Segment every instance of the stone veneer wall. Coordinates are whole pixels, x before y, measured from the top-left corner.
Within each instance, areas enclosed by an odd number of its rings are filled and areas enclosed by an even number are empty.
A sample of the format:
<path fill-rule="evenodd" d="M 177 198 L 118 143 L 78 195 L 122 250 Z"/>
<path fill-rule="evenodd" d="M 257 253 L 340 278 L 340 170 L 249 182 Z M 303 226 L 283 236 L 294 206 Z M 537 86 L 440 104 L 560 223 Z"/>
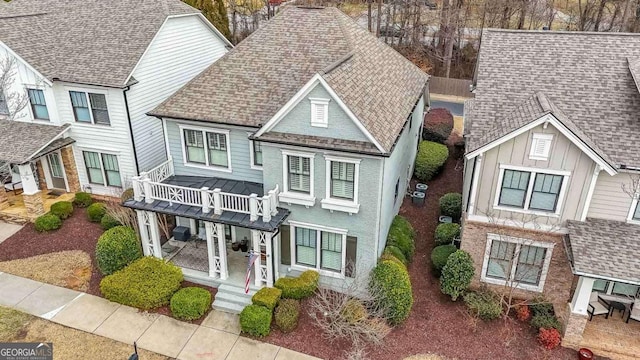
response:
<path fill-rule="evenodd" d="M 62 161 L 64 167 L 67 180 L 68 187 L 70 192 L 80 192 L 81 188 L 79 180 L 78 173 L 74 157 L 72 147 L 68 145 L 60 150 Z"/>
<path fill-rule="evenodd" d="M 3 186 L 3 188 L 0 189 L 0 210 L 2 210 L 8 208 L 10 205 L 8 200 L 8 196 L 6 191 Z"/>
<path fill-rule="evenodd" d="M 586 324 L 588 320 L 588 315 L 583 315 L 571 313 L 570 308 L 570 304 L 567 304 L 567 311 L 568 315 L 567 320 L 564 325 L 564 334 L 562 342 L 563 347 L 578 348 L 581 343 L 583 338 L 583 334 Z"/>
<path fill-rule="evenodd" d="M 464 224 L 461 246 L 462 250 L 469 252 L 473 260 L 476 271 L 471 286 L 477 288 L 482 284 L 497 292 L 501 292 L 509 289 L 504 286 L 484 283 L 480 280 L 487 240 L 487 234 L 492 233 L 505 236 L 510 236 L 544 242 L 550 242 L 555 244 L 552 252 L 552 256 L 542 294 L 545 298 L 553 303 L 558 316 L 564 317 L 566 304 L 571 301 L 571 289 L 574 277 L 564 247 L 561 235 L 550 234 L 546 232 L 475 222 L 466 220 Z M 516 289 L 512 292 L 515 299 L 530 299 L 541 294 L 538 292 Z"/>
<path fill-rule="evenodd" d="M 45 213 L 44 205 L 43 203 L 41 190 L 36 193 L 29 195 L 23 193 L 23 198 L 26 210 L 27 210 L 27 216 L 32 220 Z"/>
<path fill-rule="evenodd" d="M 38 178 L 38 185 L 40 190 L 46 190 L 47 188 L 46 180 L 45 175 L 44 169 L 42 163 L 43 159 L 39 159 L 41 160 L 36 161 L 36 170 Z"/>

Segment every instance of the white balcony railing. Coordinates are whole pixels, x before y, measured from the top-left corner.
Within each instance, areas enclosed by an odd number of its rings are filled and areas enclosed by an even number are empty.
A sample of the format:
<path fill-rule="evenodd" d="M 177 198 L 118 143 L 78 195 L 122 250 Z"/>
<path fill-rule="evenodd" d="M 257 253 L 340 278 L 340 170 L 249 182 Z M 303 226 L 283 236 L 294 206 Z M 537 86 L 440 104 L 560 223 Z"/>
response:
<path fill-rule="evenodd" d="M 132 179 L 135 200 L 150 203 L 157 201 L 167 201 L 170 205 L 179 204 L 202 207 L 203 213 L 213 212 L 218 215 L 225 211 L 237 212 L 250 215 L 250 221 L 255 221 L 260 217 L 266 222 L 270 221 L 272 216 L 277 214 L 279 188 L 277 184 L 275 189 L 268 191 L 267 195 L 260 197 L 256 194 L 246 195 L 222 192 L 219 188 L 211 189 L 204 187 L 200 189 L 161 183 L 166 179 L 173 175 L 173 165 L 170 158 L 168 162 L 164 163 L 148 172 L 144 172 Z"/>

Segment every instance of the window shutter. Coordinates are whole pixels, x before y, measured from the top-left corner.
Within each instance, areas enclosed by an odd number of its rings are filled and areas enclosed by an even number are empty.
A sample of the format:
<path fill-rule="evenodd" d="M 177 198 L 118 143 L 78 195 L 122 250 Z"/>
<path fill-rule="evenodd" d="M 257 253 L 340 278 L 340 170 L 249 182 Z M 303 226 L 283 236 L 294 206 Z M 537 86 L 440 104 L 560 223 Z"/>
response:
<path fill-rule="evenodd" d="M 355 277 L 356 268 L 357 246 L 357 237 L 347 236 L 346 243 L 346 254 L 345 275 L 348 277 Z"/>
<path fill-rule="evenodd" d="M 286 225 L 280 225 L 280 260 L 281 264 L 286 265 L 291 265 L 291 260 L 290 237 L 290 226 Z"/>

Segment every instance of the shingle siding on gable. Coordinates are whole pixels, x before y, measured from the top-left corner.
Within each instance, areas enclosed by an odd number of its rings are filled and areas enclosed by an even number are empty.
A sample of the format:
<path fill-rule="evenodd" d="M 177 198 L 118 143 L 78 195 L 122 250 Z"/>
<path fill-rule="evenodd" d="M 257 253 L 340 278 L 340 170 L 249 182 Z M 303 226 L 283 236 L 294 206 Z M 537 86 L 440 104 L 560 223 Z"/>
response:
<path fill-rule="evenodd" d="M 624 192 L 623 188 L 623 184 L 629 188 L 631 183 L 631 176 L 625 173 L 621 173 L 614 176 L 611 176 L 602 171 L 599 175 L 588 212 L 587 217 L 599 218 L 620 221 L 626 221 L 630 207 L 631 207 L 632 199 L 630 195 Z"/>
<path fill-rule="evenodd" d="M 475 215 L 488 216 L 498 219 L 504 219 L 529 222 L 534 221 L 541 225 L 562 226 L 565 220 L 579 220 L 581 216 L 595 164 L 590 158 L 552 126 L 543 129 L 543 126 L 539 126 L 484 153 L 481 168 L 475 171 L 481 171 L 479 179 Z M 540 216 L 534 218 L 517 212 L 493 210 L 498 185 L 500 170 L 500 165 L 509 165 L 540 169 L 546 169 L 570 171 L 569 183 L 564 196 L 559 219 L 551 217 Z M 531 142 L 533 133 L 542 133 L 553 134 L 553 141 L 548 161 L 533 160 L 529 158 Z M 462 191 L 469 192 L 468 188 Z M 466 171 L 472 171 L 469 167 Z"/>
<path fill-rule="evenodd" d="M 127 93 L 131 115 L 131 119 L 140 171 L 148 170 L 166 160 L 166 152 L 162 124 L 159 119 L 147 116 L 146 113 L 163 101 L 199 73 L 226 53 L 225 45 L 198 16 L 187 16 L 168 19 L 143 57 L 133 75 L 138 82 Z"/>
<path fill-rule="evenodd" d="M 322 85 L 319 84 L 304 98 L 283 118 L 276 125 L 271 131 L 277 132 L 298 134 L 342 139 L 369 142 L 369 140 L 340 107 L 335 99 L 334 100 Z M 311 126 L 311 104 L 310 99 L 314 98 L 325 99 L 330 99 L 328 107 L 328 128 Z"/>

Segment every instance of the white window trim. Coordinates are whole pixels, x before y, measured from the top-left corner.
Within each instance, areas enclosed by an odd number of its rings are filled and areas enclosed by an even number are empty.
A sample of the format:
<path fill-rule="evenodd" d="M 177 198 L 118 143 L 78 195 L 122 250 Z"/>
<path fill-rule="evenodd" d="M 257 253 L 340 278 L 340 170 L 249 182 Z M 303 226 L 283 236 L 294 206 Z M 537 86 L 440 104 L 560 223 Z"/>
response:
<path fill-rule="evenodd" d="M 522 245 L 546 248 L 547 249 L 538 285 L 525 284 L 523 283 L 515 284 L 515 287 L 520 289 L 537 292 L 541 292 L 543 291 L 549 269 L 550 263 L 555 245 L 554 243 L 536 241 L 527 239 L 508 236 L 502 236 L 497 234 L 489 233 L 488 232 L 481 275 L 481 281 L 484 282 L 497 285 L 505 285 L 512 286 L 511 280 L 503 280 L 492 278 L 486 276 L 492 243 L 495 240 L 516 244 L 515 252 L 518 254 Z M 517 266 L 517 255 L 515 255 L 512 264 L 510 279 L 513 279 Z"/>
<path fill-rule="evenodd" d="M 121 158 L 119 153 L 111 151 L 105 151 L 101 150 L 84 148 L 79 148 L 82 161 L 82 165 L 86 174 L 87 184 L 89 187 L 96 186 L 100 186 L 106 189 L 124 189 L 126 184 L 122 169 L 121 162 Z M 84 152 L 93 152 L 99 154 L 99 158 L 104 184 L 95 183 L 91 183 L 89 175 L 84 156 Z M 115 186 L 107 184 L 107 180 L 106 171 L 104 165 L 103 154 L 115 156 L 117 160 L 118 164 L 118 171 L 120 175 L 121 186 Z"/>
<path fill-rule="evenodd" d="M 311 126 L 316 127 L 321 127 L 328 128 L 328 114 L 329 106 L 330 99 L 314 98 L 309 98 L 311 105 Z M 325 108 L 324 115 L 324 119 L 317 119 L 315 115 L 316 115 L 316 106 L 324 106 Z"/>
<path fill-rule="evenodd" d="M 500 164 L 500 170 L 494 198 L 493 208 L 498 210 L 529 214 L 548 217 L 559 217 L 564 203 L 565 194 L 567 189 L 571 173 L 570 171 L 534 168 L 525 167 Z M 538 210 L 530 210 L 529 207 L 536 175 L 540 173 L 545 174 L 563 176 L 563 180 L 561 185 L 555 212 L 549 212 Z M 522 171 L 531 173 L 526 193 L 525 194 L 525 201 L 524 208 L 511 207 L 503 205 L 499 205 L 499 201 L 502 187 L 503 178 L 505 170 L 509 170 Z"/>
<path fill-rule="evenodd" d="M 310 270 L 309 269 L 318 271 L 319 274 L 328 277 L 332 277 L 341 279 L 345 279 L 346 249 L 346 242 L 348 230 L 301 222 L 293 221 L 289 220 L 290 230 L 291 267 L 292 269 L 300 271 Z M 321 253 L 320 239 L 322 231 L 334 233 L 342 235 L 342 266 L 340 272 L 322 269 L 320 264 L 321 260 L 320 251 Z M 296 249 L 295 228 L 300 227 L 315 230 L 317 231 L 316 246 L 316 267 L 298 264 L 296 262 Z"/>
<path fill-rule="evenodd" d="M 222 172 L 232 173 L 231 152 L 230 135 L 230 131 L 226 129 L 201 127 L 180 124 L 179 126 L 182 151 L 183 165 L 186 167 L 190 167 L 210 170 L 214 170 Z M 227 160 L 228 166 L 225 167 L 213 165 L 209 165 L 209 155 L 206 132 L 212 133 L 216 133 L 225 135 L 227 148 Z M 205 164 L 199 164 L 188 162 L 186 151 L 186 146 L 184 134 L 184 130 L 202 131 L 203 138 L 205 157 Z"/>
<path fill-rule="evenodd" d="M 249 143 L 250 163 L 250 168 L 256 170 L 263 170 L 263 166 L 261 165 L 256 165 L 254 162 L 254 144 L 255 140 L 253 140 L 249 139 Z M 249 132 L 246 134 L 250 135 L 253 134 Z M 263 163 L 264 161 L 264 154 L 263 156 Z"/>
<path fill-rule="evenodd" d="M 325 194 L 325 198 L 321 200 L 321 204 L 322 208 L 330 210 L 331 212 L 336 211 L 346 212 L 350 214 L 358 214 L 360 205 L 359 202 L 359 167 L 361 159 L 348 158 L 330 155 L 324 155 L 326 166 L 326 174 L 325 185 L 326 190 Z M 355 165 L 354 182 L 354 200 L 349 200 L 331 197 L 331 162 L 337 162 L 350 163 Z"/>
<path fill-rule="evenodd" d="M 283 190 L 279 195 L 279 200 L 288 204 L 296 204 L 308 207 L 314 206 L 316 200 L 314 191 L 315 181 L 314 176 L 315 178 L 314 162 L 315 154 L 288 150 L 281 150 L 283 162 Z M 289 190 L 288 168 L 289 168 L 287 156 L 295 156 L 309 158 L 310 160 L 310 194 L 305 194 Z"/>
<path fill-rule="evenodd" d="M 538 133 L 534 133 L 532 137 L 531 147 L 530 148 L 529 159 L 534 160 L 547 161 L 549 157 L 553 139 L 553 134 Z M 541 156 L 535 154 L 535 150 L 537 142 L 541 140 L 544 141 L 548 141 L 548 147 L 545 147 L 545 154 Z"/>
<path fill-rule="evenodd" d="M 629 223 L 636 224 L 640 225 L 640 219 L 633 219 L 633 216 L 638 205 L 638 201 L 640 194 L 636 194 L 633 198 L 627 217 L 627 222 Z"/>
<path fill-rule="evenodd" d="M 26 94 L 27 100 L 27 104 L 28 112 L 31 118 L 34 122 L 41 123 L 52 123 L 51 106 L 49 100 L 47 97 L 47 89 L 42 85 L 25 84 L 24 90 Z M 28 92 L 28 90 L 38 90 L 42 91 L 44 96 L 47 110 L 50 119 L 44 119 L 36 118 L 33 109 Z"/>
<path fill-rule="evenodd" d="M 67 92 L 68 102 L 70 106 L 71 115 L 73 119 L 73 123 L 82 126 L 99 126 L 112 127 L 112 118 L 108 100 L 108 92 L 101 90 L 87 89 L 68 87 L 64 87 Z M 84 93 L 88 105 L 91 122 L 90 123 L 86 122 L 77 121 L 73 109 L 73 105 L 71 101 L 71 96 L 70 92 L 80 92 Z M 109 113 L 109 124 L 95 123 L 92 105 L 89 97 L 89 93 L 104 95 L 105 97 L 105 102 L 107 106 L 107 110 Z"/>

